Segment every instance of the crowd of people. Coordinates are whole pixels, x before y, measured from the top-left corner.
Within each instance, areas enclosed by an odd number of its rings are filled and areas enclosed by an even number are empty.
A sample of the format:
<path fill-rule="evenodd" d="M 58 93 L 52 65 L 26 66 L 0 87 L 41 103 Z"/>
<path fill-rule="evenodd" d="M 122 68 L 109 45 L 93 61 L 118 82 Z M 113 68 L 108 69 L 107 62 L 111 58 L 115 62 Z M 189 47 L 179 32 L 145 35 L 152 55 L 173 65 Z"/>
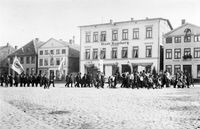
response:
<path fill-rule="evenodd" d="M 193 81 L 192 75 L 188 73 L 184 73 L 181 71 L 177 72 L 176 74 L 172 76 L 168 71 L 160 72 L 159 74 L 155 73 L 147 72 L 143 70 L 143 71 L 139 72 L 129 73 L 128 72 L 121 74 L 117 73 L 111 76 L 109 76 L 106 80 L 102 73 L 98 72 L 95 76 L 89 73 L 82 75 L 80 74 L 82 73 L 77 73 L 75 76 L 71 74 L 67 74 L 65 78 L 66 83 L 64 87 L 75 87 L 79 88 L 88 87 L 102 88 L 106 87 L 111 88 L 116 88 L 118 83 L 119 84 L 121 88 L 145 88 L 149 89 L 152 88 L 152 89 L 168 87 L 172 86 L 175 88 L 188 88 L 192 86 L 194 86 Z M 55 77 L 52 73 L 48 78 L 46 74 L 42 75 L 43 74 L 33 75 L 24 74 L 18 75 L 16 73 L 14 77 L 10 74 L 8 75 L 1 75 L 0 78 L 0 86 L 11 87 L 13 86 L 18 87 L 40 87 L 49 88 L 52 84 L 54 88 L 55 86 Z M 106 81 L 107 85 L 104 85 Z"/>
<path fill-rule="evenodd" d="M 55 87 L 54 80 L 55 77 L 52 73 L 48 78 L 46 74 L 42 75 L 40 74 L 36 75 L 35 73 L 35 75 L 29 74 L 31 75 L 27 74 L 20 74 L 22 75 L 15 74 L 15 76 L 11 75 L 13 74 L 6 75 L 8 74 L 3 74 L 5 75 L 0 75 L 0 86 L 11 87 L 15 86 L 16 87 L 44 87 L 45 89 L 50 87 L 51 83 L 52 84 L 54 88 Z"/>
<path fill-rule="evenodd" d="M 127 72 L 120 75 L 121 74 L 116 73 L 115 75 L 109 76 L 106 82 L 108 83 L 107 87 L 112 88 L 116 88 L 117 84 L 121 84 L 120 88 L 145 88 L 149 89 L 151 88 L 155 89 L 156 88 L 160 88 L 169 87 L 173 85 L 174 88 L 189 88 L 191 85 L 194 86 L 193 81 L 192 75 L 188 73 L 184 73 L 181 71 L 177 72 L 176 74 L 172 76 L 168 71 L 160 72 L 159 74 L 148 72 L 144 71 L 139 72 L 129 73 Z M 91 76 L 93 75 L 88 73 L 81 76 L 81 73 L 79 73 L 74 77 L 73 78 L 72 74 L 66 75 L 66 82 L 65 87 L 89 87 L 104 88 L 105 80 L 105 78 L 103 74 L 99 73 L 98 72 L 96 76 Z"/>

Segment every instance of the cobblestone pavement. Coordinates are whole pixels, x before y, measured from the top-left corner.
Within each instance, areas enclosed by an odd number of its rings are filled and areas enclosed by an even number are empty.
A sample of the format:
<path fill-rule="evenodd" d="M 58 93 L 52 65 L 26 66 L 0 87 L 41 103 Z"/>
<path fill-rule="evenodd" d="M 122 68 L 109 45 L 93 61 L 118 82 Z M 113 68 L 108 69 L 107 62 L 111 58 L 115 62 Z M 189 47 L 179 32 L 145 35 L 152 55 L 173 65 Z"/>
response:
<path fill-rule="evenodd" d="M 65 88 L 63 84 L 57 84 L 55 88 L 46 89 L 30 87 L 18 87 L 4 88 L 0 87 L 0 129 L 200 129 L 200 87 L 193 87 L 189 89 L 175 89 L 171 88 L 165 89 L 121 89 L 122 88 L 112 89 L 78 88 Z"/>

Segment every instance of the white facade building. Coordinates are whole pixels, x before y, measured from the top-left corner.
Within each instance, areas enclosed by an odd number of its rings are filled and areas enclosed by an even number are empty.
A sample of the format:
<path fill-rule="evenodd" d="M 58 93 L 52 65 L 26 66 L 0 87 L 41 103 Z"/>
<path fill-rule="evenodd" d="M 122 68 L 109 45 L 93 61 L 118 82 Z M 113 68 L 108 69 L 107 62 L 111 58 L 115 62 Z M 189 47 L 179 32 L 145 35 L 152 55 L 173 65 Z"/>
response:
<path fill-rule="evenodd" d="M 92 72 L 93 74 L 99 71 L 103 72 L 107 77 L 116 73 L 117 72 L 121 73 L 125 72 L 129 72 L 147 70 L 152 70 L 154 66 L 156 70 L 160 70 L 162 66 L 162 59 L 160 59 L 160 52 L 162 47 L 163 40 L 162 36 L 166 33 L 173 29 L 170 23 L 167 19 L 158 18 L 148 19 L 149 18 L 142 20 L 137 20 L 131 19 L 130 21 L 118 22 L 113 22 L 111 19 L 110 23 L 89 25 L 84 26 L 80 26 L 80 44 L 81 42 L 80 71 L 82 73 Z"/>
<path fill-rule="evenodd" d="M 62 60 L 64 60 L 64 62 L 63 78 L 66 74 L 74 72 L 79 72 L 79 51 L 80 51 L 78 46 L 74 44 L 70 44 L 61 40 L 58 40 L 51 38 L 41 46 L 38 50 L 38 70 L 40 74 L 45 74 L 48 76 L 52 73 L 56 76 L 56 80 L 60 78 L 60 73 L 58 69 L 59 65 L 60 65 Z"/>
<path fill-rule="evenodd" d="M 192 74 L 193 78 L 198 79 L 200 78 L 200 27 L 189 23 L 185 23 L 185 21 L 182 21 L 182 25 L 179 27 L 171 31 L 164 36 L 165 37 L 164 50 L 164 61 L 165 69 L 167 69 L 173 75 L 178 71 L 180 70 L 184 72 L 184 73 L 188 73 Z"/>

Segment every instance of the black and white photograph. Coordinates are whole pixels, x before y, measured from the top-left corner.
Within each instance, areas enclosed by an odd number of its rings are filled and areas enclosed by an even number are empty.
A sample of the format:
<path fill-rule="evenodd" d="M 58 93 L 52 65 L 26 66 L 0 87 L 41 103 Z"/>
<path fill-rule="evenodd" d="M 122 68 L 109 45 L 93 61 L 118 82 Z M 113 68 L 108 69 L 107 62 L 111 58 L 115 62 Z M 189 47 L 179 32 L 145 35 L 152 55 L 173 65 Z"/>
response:
<path fill-rule="evenodd" d="M 200 129 L 200 0 L 0 0 L 0 129 Z"/>

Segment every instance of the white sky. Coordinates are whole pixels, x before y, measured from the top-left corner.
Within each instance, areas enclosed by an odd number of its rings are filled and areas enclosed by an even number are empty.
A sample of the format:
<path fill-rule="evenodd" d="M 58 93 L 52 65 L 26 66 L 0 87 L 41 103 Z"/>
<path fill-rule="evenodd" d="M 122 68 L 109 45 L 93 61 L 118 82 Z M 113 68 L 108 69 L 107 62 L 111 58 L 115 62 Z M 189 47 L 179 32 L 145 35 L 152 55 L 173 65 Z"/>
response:
<path fill-rule="evenodd" d="M 135 19 L 143 19 L 147 17 L 151 18 L 158 17 L 169 19 L 174 29 L 175 28 L 181 25 L 181 19 L 186 19 L 186 23 L 187 22 L 200 26 L 200 0 L 0 0 L 0 46 L 5 45 L 8 41 L 11 45 L 20 47 L 24 45 L 33 39 L 38 38 L 42 41 L 46 41 L 52 37 L 58 39 L 62 39 L 68 41 L 75 34 L 75 40 L 78 45 L 79 43 L 79 30 L 78 26 L 85 25 L 102 23 L 109 22 L 110 18 L 114 21 L 123 21 L 130 20 L 132 16 Z"/>

